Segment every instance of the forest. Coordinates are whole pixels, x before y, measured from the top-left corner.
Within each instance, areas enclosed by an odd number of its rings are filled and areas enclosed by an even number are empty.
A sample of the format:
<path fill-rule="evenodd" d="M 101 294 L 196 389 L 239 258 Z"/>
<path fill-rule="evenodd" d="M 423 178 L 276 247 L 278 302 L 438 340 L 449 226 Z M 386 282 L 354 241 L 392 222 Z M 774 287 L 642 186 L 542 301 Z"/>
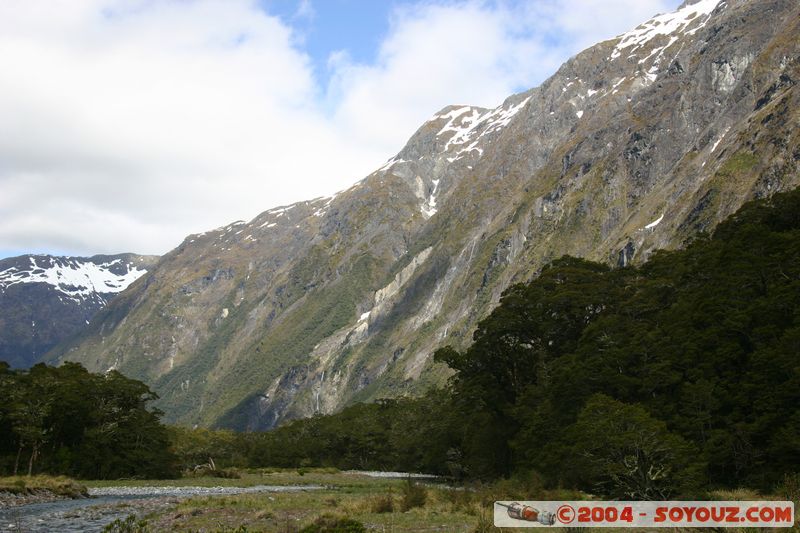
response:
<path fill-rule="evenodd" d="M 147 407 L 157 396 L 143 383 L 126 377 L 113 370 L 104 374 L 92 374 L 79 364 L 65 363 L 57 368 L 39 364 L 26 371 L 12 371 L 6 363 L 0 363 L 0 475 L 9 475 L 43 473 L 93 479 L 110 479 L 128 477 L 170 478 L 177 475 L 176 460 L 171 450 L 167 430 L 159 420 L 161 413 Z"/>
<path fill-rule="evenodd" d="M 614 268 L 567 256 L 550 264 L 533 281 L 508 288 L 499 306 L 477 327 L 472 345 L 462 352 L 446 346 L 434 355 L 455 372 L 446 387 L 419 398 L 402 398 L 352 406 L 335 415 L 296 421 L 269 433 L 239 434 L 203 430 L 205 446 L 229 464 L 288 466 L 308 465 L 432 472 L 461 479 L 489 479 L 537 475 L 546 486 L 576 488 L 607 497 L 646 498 L 688 497 L 712 487 L 748 487 L 768 491 L 800 466 L 800 190 L 748 203 L 708 236 L 700 236 L 681 250 L 656 252 L 642 267 Z M 198 431 L 174 435 L 176 442 L 191 443 Z"/>
<path fill-rule="evenodd" d="M 442 474 L 461 481 L 535 476 L 544 486 L 574 488 L 605 497 L 653 499 L 690 497 L 712 488 L 748 487 L 770 491 L 800 465 L 800 190 L 750 202 L 708 236 L 700 236 L 678 251 L 658 251 L 640 267 L 616 268 L 566 256 L 546 266 L 534 280 L 508 288 L 497 308 L 479 324 L 469 349 L 440 348 L 434 358 L 454 371 L 447 385 L 416 398 L 400 398 L 350 406 L 337 414 L 294 421 L 267 433 L 249 433 L 161 426 L 158 412 L 146 407 L 156 397 L 145 385 L 112 372 L 99 376 L 69 362 L 56 369 L 39 365 L 25 373 L 0 368 L 0 392 L 5 400 L 0 407 L 0 471 L 40 471 L 85 477 L 168 476 L 206 462 L 218 467 L 328 467 L 412 471 Z"/>

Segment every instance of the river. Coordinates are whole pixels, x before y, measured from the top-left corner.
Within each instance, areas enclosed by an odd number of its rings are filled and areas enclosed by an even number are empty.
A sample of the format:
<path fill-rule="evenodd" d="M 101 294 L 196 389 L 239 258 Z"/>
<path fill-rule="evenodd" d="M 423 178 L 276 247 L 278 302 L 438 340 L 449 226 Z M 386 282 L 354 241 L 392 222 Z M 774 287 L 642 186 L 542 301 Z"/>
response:
<path fill-rule="evenodd" d="M 35 533 L 44 532 L 74 533 L 91 532 L 101 532 L 106 525 L 119 518 L 124 518 L 131 514 L 141 514 L 164 509 L 184 498 L 198 496 L 269 492 L 287 492 L 322 489 L 317 485 L 302 485 L 274 486 L 260 485 L 248 487 L 170 487 L 148 486 L 126 487 L 108 487 L 89 489 L 90 498 L 61 500 L 0 509 L 0 531 Z"/>

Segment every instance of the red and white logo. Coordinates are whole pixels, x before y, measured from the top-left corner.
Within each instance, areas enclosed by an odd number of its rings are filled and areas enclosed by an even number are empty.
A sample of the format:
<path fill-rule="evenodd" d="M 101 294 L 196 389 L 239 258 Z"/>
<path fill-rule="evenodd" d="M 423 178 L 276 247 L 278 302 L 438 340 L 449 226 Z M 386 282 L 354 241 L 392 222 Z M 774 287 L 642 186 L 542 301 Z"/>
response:
<path fill-rule="evenodd" d="M 497 501 L 494 507 L 494 523 L 496 527 L 640 527 L 652 528 L 661 527 L 675 528 L 698 527 L 762 527 L 766 528 L 789 527 L 794 526 L 794 504 L 790 501 Z"/>

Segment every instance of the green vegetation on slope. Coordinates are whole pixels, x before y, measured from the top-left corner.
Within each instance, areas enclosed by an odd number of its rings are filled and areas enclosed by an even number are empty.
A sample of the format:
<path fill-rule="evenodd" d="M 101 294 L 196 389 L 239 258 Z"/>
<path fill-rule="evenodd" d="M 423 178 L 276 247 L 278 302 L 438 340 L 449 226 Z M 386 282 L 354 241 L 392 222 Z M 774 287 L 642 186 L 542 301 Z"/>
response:
<path fill-rule="evenodd" d="M 297 421 L 268 433 L 242 435 L 235 439 L 236 454 L 251 466 L 326 466 L 427 471 L 468 478 L 490 479 L 538 472 L 545 486 L 565 486 L 613 497 L 657 498 L 693 494 L 706 487 L 747 487 L 770 490 L 800 465 L 800 202 L 800 190 L 748 204 L 718 228 L 712 238 L 700 238 L 683 251 L 658 253 L 642 267 L 619 269 L 568 257 L 550 264 L 536 280 L 507 289 L 500 306 L 478 326 L 472 346 L 463 352 L 444 347 L 435 356 L 456 371 L 447 388 L 418 399 L 389 400 L 352 406 L 339 414 Z"/>

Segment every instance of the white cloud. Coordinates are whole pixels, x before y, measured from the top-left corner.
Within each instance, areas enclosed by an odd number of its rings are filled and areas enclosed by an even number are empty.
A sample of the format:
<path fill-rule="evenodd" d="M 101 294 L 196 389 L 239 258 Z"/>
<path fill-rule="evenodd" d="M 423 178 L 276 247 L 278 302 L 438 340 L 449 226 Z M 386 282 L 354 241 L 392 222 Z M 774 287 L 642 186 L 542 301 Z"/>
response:
<path fill-rule="evenodd" d="M 259 10 L 254 0 L 149 1 L 145 0 L 17 0 L 0 4 L 0 249 L 68 250 L 77 253 L 124 251 L 164 253 L 189 233 L 252 217 L 269 207 L 333 192 L 363 177 L 400 149 L 417 126 L 445 104 L 460 103 L 494 106 L 514 90 L 538 83 L 566 57 L 597 40 L 628 29 L 654 13 L 674 8 L 675 0 L 587 0 L 563 0 L 505 6 L 477 2 L 411 5 L 396 10 L 375 64 L 356 64 L 344 52 L 331 58 L 332 86 L 319 88 L 310 59 L 297 46 L 291 27 Z M 302 2 L 307 17 L 314 13 L 310 2 Z"/>
<path fill-rule="evenodd" d="M 312 176 L 312 189 L 332 190 L 353 180 L 352 172 L 366 173 L 370 156 L 342 145 L 332 126 L 316 111 L 314 82 L 307 57 L 291 47 L 291 31 L 276 19 L 265 16 L 249 2 L 51 2 L 30 0 L 3 4 L 0 13 L 0 183 L 3 214 L 0 224 L 1 248 L 51 247 L 82 252 L 125 250 L 163 252 L 177 244 L 185 234 L 255 214 L 273 204 L 302 199 L 309 189 L 297 186 L 297 178 Z M 115 231 L 103 231 L 103 226 L 115 225 Z"/>
<path fill-rule="evenodd" d="M 532 44 L 509 34 L 506 11 L 470 3 L 444 6 L 430 5 L 402 8 L 395 12 L 390 33 L 382 45 L 375 65 L 352 64 L 346 57 L 340 57 L 334 64 L 335 73 L 333 90 L 337 93 L 340 102 L 336 114 L 337 123 L 351 131 L 357 140 L 379 139 L 388 145 L 393 139 L 393 129 L 410 133 L 434 112 L 448 104 L 497 105 L 519 85 L 530 77 L 530 62 L 514 61 L 527 51 L 532 51 Z"/>
<path fill-rule="evenodd" d="M 440 4 L 424 3 L 402 7 L 395 11 L 391 31 L 381 46 L 376 64 L 367 65 L 353 64 L 345 53 L 334 55 L 330 63 L 335 73 L 332 90 L 338 105 L 336 117 L 338 126 L 346 129 L 361 142 L 380 139 L 388 146 L 397 143 L 396 131 L 411 132 L 438 109 L 451 104 L 466 104 L 494 107 L 511 94 L 537 85 L 553 73 L 564 60 L 591 45 L 633 28 L 656 13 L 674 9 L 677 0 L 547 0 L 543 1 L 525 1 L 518 4 L 497 4 L 478 1 Z"/>
<path fill-rule="evenodd" d="M 675 10 L 682 0 L 549 0 L 542 2 L 531 2 L 524 4 L 525 15 L 519 18 L 530 26 L 536 26 L 539 33 L 548 33 L 560 43 L 562 50 L 571 50 L 573 54 L 603 40 L 608 39 L 633 28 L 656 14 Z"/>

